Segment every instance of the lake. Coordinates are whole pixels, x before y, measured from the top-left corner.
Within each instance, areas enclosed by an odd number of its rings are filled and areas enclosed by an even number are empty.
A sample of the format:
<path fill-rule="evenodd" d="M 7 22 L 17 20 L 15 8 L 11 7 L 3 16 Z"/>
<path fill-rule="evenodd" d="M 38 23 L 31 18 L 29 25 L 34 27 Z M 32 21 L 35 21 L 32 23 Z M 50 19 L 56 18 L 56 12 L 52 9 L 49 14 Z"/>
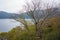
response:
<path fill-rule="evenodd" d="M 12 19 L 0 19 L 0 32 L 7 32 L 11 30 L 13 28 L 20 25 L 20 23 Z"/>
<path fill-rule="evenodd" d="M 0 32 L 7 32 L 14 28 L 15 27 L 23 25 L 19 22 L 13 19 L 0 19 Z M 24 19 L 28 21 L 29 22 L 31 22 L 29 25 L 34 23 L 30 21 L 33 21 L 30 19 Z"/>

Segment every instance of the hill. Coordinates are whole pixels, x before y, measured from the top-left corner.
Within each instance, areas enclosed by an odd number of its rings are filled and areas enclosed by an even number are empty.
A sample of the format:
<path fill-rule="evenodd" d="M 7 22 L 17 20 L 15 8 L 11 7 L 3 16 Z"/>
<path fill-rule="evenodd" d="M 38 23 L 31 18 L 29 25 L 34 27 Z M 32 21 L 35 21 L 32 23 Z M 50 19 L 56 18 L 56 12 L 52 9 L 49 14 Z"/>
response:
<path fill-rule="evenodd" d="M 20 13 L 22 14 L 13 13 L 9 13 L 2 11 L 0 11 L 0 19 L 6 19 L 10 18 L 8 19 L 19 18 L 21 16 L 22 16 L 26 19 L 31 19 L 31 17 L 28 17 L 30 16 L 26 14 L 30 12 Z M 60 8 L 52 8 L 53 12 L 52 13 L 49 17 L 53 17 L 60 16 Z M 42 18 L 46 15 L 46 11 L 48 10 L 39 10 L 41 11 L 37 10 L 38 11 L 39 11 L 38 15 L 41 15 L 38 17 Z M 43 14 L 43 12 L 44 12 L 44 13 Z"/>
<path fill-rule="evenodd" d="M 17 18 L 18 16 L 18 14 L 13 13 L 9 13 L 2 11 L 0 11 L 0 19 L 8 19 Z"/>

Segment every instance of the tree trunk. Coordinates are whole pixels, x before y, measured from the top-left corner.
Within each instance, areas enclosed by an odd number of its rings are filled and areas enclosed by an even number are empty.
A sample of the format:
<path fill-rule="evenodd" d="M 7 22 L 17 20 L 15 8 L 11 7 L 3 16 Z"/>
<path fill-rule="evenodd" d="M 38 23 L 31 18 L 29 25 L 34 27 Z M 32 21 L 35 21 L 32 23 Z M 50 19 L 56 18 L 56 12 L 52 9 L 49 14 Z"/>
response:
<path fill-rule="evenodd" d="M 36 21 L 35 25 L 36 29 L 35 28 L 36 33 L 36 37 L 42 39 L 42 29 L 41 31 L 40 26 Z"/>
<path fill-rule="evenodd" d="M 36 37 L 40 38 L 40 40 L 42 40 L 42 31 L 43 33 L 42 28 L 42 22 L 40 23 L 36 22 L 35 24 L 36 30 L 35 28 L 36 32 Z"/>

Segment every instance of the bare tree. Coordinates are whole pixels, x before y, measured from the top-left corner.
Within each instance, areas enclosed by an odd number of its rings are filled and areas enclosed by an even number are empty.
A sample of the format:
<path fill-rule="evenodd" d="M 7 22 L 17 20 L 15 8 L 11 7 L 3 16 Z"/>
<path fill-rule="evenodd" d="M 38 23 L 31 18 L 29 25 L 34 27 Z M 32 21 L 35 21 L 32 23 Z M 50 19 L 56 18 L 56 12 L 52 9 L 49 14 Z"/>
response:
<path fill-rule="evenodd" d="M 40 6 L 41 8 L 40 2 L 42 1 L 38 0 L 39 1 L 35 0 L 32 0 L 30 4 L 29 4 L 27 1 L 25 6 L 24 6 L 26 11 L 28 11 L 27 15 L 29 15 L 33 20 L 34 25 L 35 23 L 36 28 L 35 32 L 36 30 L 36 36 L 38 34 L 38 30 L 39 24 L 38 26 L 40 18 L 40 12 L 39 14 L 40 10 Z M 37 12 L 37 10 L 38 10 L 38 11 Z"/>
<path fill-rule="evenodd" d="M 36 31 L 36 36 L 39 36 L 40 38 L 42 38 L 42 33 L 43 31 L 42 31 L 42 27 L 46 19 L 49 17 L 49 15 L 52 15 L 53 12 L 55 11 L 52 9 L 53 4 L 51 6 L 49 6 L 49 3 L 47 4 L 47 6 L 46 6 L 46 11 L 45 12 L 44 11 L 42 11 L 42 14 L 45 14 L 45 16 L 42 18 L 44 20 L 40 21 L 42 15 L 41 15 L 41 0 L 31 0 L 31 2 L 30 3 L 26 2 L 26 5 L 24 6 L 26 11 L 28 11 L 27 15 L 29 15 L 32 18 L 32 20 L 35 20 L 33 22 L 35 24 L 35 27 L 36 29 L 35 30 Z M 51 2 L 52 3 L 52 2 Z M 46 13 L 46 14 L 45 13 Z"/>
<path fill-rule="evenodd" d="M 23 8 L 27 11 L 27 15 L 30 16 L 33 21 L 31 22 L 33 22 L 35 26 L 35 30 L 36 36 L 37 36 L 42 39 L 42 32 L 43 34 L 42 28 L 45 21 L 51 14 L 52 16 L 52 12 L 53 14 L 55 10 L 52 9 L 53 3 L 52 6 L 49 6 L 49 2 L 46 7 L 46 11 L 42 11 L 41 13 L 41 3 L 42 5 L 41 0 L 31 0 L 30 4 L 29 2 L 25 2 L 27 3 L 23 6 L 26 8 Z M 21 16 L 19 19 L 15 19 L 20 22 L 24 25 L 27 30 L 29 30 L 28 27 L 27 22 L 24 17 L 25 16 Z M 43 15 L 41 14 L 45 14 L 43 17 L 42 16 Z M 41 21 L 41 17 L 42 17 L 42 19 Z"/>

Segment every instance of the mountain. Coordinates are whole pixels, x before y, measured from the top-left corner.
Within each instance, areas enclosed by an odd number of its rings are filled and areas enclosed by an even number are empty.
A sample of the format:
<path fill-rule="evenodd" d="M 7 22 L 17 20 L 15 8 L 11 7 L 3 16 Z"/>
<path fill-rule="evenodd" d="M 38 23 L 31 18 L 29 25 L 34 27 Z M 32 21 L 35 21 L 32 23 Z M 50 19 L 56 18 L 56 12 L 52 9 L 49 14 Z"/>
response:
<path fill-rule="evenodd" d="M 0 19 L 8 19 L 17 18 L 18 16 L 18 14 L 13 13 L 9 13 L 2 11 L 0 11 Z"/>
<path fill-rule="evenodd" d="M 21 14 L 13 13 L 9 13 L 4 11 L 0 11 L 0 19 L 10 19 L 19 18 L 20 16 L 24 16 L 27 20 L 29 18 L 30 19 L 28 15 L 26 15 L 26 13 Z"/>
<path fill-rule="evenodd" d="M 50 18 L 50 17 L 57 17 L 57 16 L 60 16 L 60 8 L 57 7 L 51 9 L 51 13 L 48 18 Z M 38 17 L 36 17 L 36 20 L 39 17 L 39 18 L 42 18 L 45 17 L 45 15 L 47 15 L 46 11 L 47 12 L 47 9 L 44 10 L 40 10 L 40 11 L 39 10 L 35 11 L 34 15 L 35 14 L 34 16 L 37 15 Z M 21 13 L 20 16 L 24 16 L 25 18 L 30 19 L 31 17 L 29 17 L 29 15 L 26 14 L 30 12 Z M 37 11 L 39 11 L 39 13 L 36 13 Z M 48 10 L 49 10 L 49 9 Z M 38 16 L 39 15 L 39 16 Z"/>
<path fill-rule="evenodd" d="M 30 15 L 27 15 L 28 12 L 23 13 L 19 14 L 13 13 L 9 13 L 2 11 L 0 11 L 0 19 L 6 19 L 10 18 L 8 19 L 18 18 L 22 16 L 26 19 L 30 19 L 32 18 L 28 16 Z M 53 17 L 60 16 L 60 8 L 55 8 L 57 7 L 51 9 L 53 10 L 52 14 L 48 17 Z M 41 11 L 37 10 L 35 13 L 35 15 L 37 15 L 36 12 L 39 11 L 38 16 L 39 14 L 39 18 L 43 18 L 46 14 L 46 11 L 48 10 L 39 10 Z M 44 13 L 43 14 L 43 12 L 44 12 Z"/>

